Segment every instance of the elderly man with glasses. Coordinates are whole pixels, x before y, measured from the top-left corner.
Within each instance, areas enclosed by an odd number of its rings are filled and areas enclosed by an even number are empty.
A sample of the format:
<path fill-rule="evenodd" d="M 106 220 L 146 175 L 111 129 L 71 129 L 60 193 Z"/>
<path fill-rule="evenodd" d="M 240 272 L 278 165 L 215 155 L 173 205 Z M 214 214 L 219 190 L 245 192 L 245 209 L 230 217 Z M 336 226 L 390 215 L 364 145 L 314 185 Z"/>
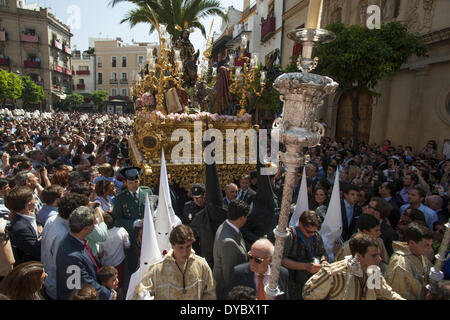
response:
<path fill-rule="evenodd" d="M 289 299 L 297 300 L 302 298 L 302 290 L 304 285 L 309 278 L 320 270 L 324 264 L 327 264 L 328 257 L 323 244 L 323 241 L 318 231 L 321 225 L 321 220 L 318 214 L 314 211 L 307 210 L 302 213 L 296 226 L 290 227 L 289 231 L 289 235 L 286 239 L 282 263 L 289 271 L 289 284 L 288 288 L 289 294 Z"/>
<path fill-rule="evenodd" d="M 261 238 L 253 243 L 249 252 L 248 255 L 249 262 L 238 265 L 233 268 L 232 285 L 231 283 L 230 290 L 237 286 L 242 286 L 252 288 L 257 292 L 257 300 L 266 300 L 266 296 L 264 287 L 268 285 L 271 272 L 271 264 L 274 251 L 274 245 L 266 238 Z M 278 282 L 278 287 L 282 293 L 276 299 L 286 299 L 288 296 L 288 286 L 289 274 L 287 269 L 282 266 L 280 268 L 280 274 Z"/>

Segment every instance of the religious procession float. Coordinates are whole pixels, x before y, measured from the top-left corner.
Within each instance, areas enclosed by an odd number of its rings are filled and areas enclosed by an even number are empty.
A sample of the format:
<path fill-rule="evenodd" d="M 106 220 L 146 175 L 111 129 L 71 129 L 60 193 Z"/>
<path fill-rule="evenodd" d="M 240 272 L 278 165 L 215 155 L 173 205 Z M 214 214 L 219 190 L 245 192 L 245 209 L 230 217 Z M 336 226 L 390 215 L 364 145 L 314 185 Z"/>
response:
<path fill-rule="evenodd" d="M 245 132 L 250 128 L 258 129 L 252 123 L 252 116 L 246 112 L 247 96 L 249 92 L 260 96 L 265 84 L 265 71 L 257 72 L 257 57 L 250 59 L 244 55 L 248 43 L 245 37 L 241 44 L 241 53 L 236 58 L 232 56 L 223 64 L 219 63 L 212 67 L 206 65 L 211 57 L 212 47 L 212 39 L 209 35 L 200 72 L 198 72 L 199 51 L 196 52 L 189 38 L 190 30 L 176 26 L 182 35 L 173 42 L 165 24 L 159 24 L 156 19 L 151 21 L 159 35 L 159 48 L 148 52 L 145 66 L 140 66 L 140 71 L 132 85 L 132 94 L 135 107 L 135 115 L 131 138 L 129 144 L 133 163 L 143 169 L 143 184 L 153 188 L 157 183 L 160 172 L 160 162 L 162 150 L 164 150 L 167 168 L 173 182 L 187 190 L 195 183 L 205 182 L 204 139 L 206 128 L 220 130 L 223 138 L 223 145 L 218 141 L 214 141 L 223 151 L 219 157 L 215 149 L 217 168 L 222 187 L 233 181 L 241 174 L 248 173 L 256 168 L 256 159 L 250 162 L 249 153 L 249 139 L 245 140 L 245 154 L 238 154 L 237 145 L 243 142 L 231 136 L 234 150 L 225 149 L 230 133 Z M 259 80 L 258 87 L 254 88 L 255 79 Z M 244 60 L 239 66 L 234 62 Z M 180 151 L 180 145 L 185 149 Z"/>

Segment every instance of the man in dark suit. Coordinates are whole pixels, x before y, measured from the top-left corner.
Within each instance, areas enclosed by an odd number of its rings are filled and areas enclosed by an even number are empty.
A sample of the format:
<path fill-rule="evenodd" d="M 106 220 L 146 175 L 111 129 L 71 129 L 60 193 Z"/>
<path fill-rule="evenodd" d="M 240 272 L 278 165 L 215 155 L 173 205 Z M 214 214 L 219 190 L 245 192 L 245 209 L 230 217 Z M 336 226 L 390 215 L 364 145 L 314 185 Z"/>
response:
<path fill-rule="evenodd" d="M 365 208 L 364 213 L 374 215 L 380 222 L 381 238 L 390 257 L 394 252 L 392 244 L 393 242 L 398 240 L 398 236 L 397 232 L 393 229 L 388 221 L 389 216 L 392 214 L 392 207 L 390 203 L 384 199 L 379 197 L 372 197 L 369 203 Z"/>
<path fill-rule="evenodd" d="M 216 232 L 213 250 L 213 258 L 214 260 L 213 273 L 216 283 L 216 293 L 217 299 L 226 299 L 227 289 L 230 286 L 233 267 L 247 261 L 247 252 L 244 239 L 239 229 L 244 225 L 247 220 L 247 216 L 249 213 L 249 207 L 247 203 L 237 200 L 232 200 L 228 207 L 227 219 L 220 225 Z"/>
<path fill-rule="evenodd" d="M 238 188 L 236 184 L 232 183 L 229 184 L 225 186 L 225 196 L 223 199 L 223 203 L 225 207 L 227 207 L 231 201 L 236 199 L 238 194 Z"/>
<path fill-rule="evenodd" d="M 268 239 L 262 238 L 253 243 L 248 254 L 249 262 L 240 264 L 234 267 L 233 270 L 232 281 L 229 290 L 237 286 L 244 286 L 256 289 L 258 300 L 266 300 L 266 294 L 264 288 L 269 282 L 271 271 L 270 265 L 272 261 L 272 257 L 274 252 L 274 246 Z M 288 296 L 288 285 L 289 275 L 288 270 L 284 267 L 280 265 L 280 274 L 278 282 L 278 287 L 282 295 L 277 296 L 277 299 L 286 299 Z"/>
<path fill-rule="evenodd" d="M 359 196 L 360 191 L 358 187 L 354 185 L 351 184 L 344 186 L 344 193 L 343 191 L 344 198 L 341 202 L 341 209 L 343 229 L 341 237 L 345 241 L 349 240 L 352 234 L 357 231 L 356 224 L 358 218 L 362 213 L 362 209 L 357 203 Z"/>
<path fill-rule="evenodd" d="M 8 228 L 12 247 L 16 263 L 14 264 L 17 265 L 29 261 L 40 261 L 41 253 L 41 248 L 40 233 L 37 225 L 35 213 L 35 199 L 32 190 L 25 186 L 15 188 L 8 193 L 5 198 L 5 204 L 8 209 L 14 213 L 11 224 Z"/>
<path fill-rule="evenodd" d="M 246 203 L 251 204 L 256 196 L 256 192 L 250 188 L 250 176 L 247 174 L 243 174 L 240 179 L 240 189 L 239 191 L 236 199 L 239 200 L 245 201 Z"/>
<path fill-rule="evenodd" d="M 387 159 L 386 155 L 380 153 L 377 157 L 378 167 L 377 165 L 377 170 L 383 171 L 388 169 L 388 166 Z"/>
<path fill-rule="evenodd" d="M 93 256 L 86 242 L 85 238 L 91 233 L 94 228 L 94 209 L 85 206 L 81 206 L 74 210 L 70 216 L 69 221 L 70 231 L 59 246 L 56 258 L 57 272 L 56 280 L 57 292 L 57 300 L 68 300 L 74 289 L 79 289 L 81 285 L 86 283 L 94 287 L 98 294 L 100 300 L 106 300 L 116 299 L 118 293 L 99 284 L 96 275 L 98 270 L 101 266 L 99 261 Z"/>
<path fill-rule="evenodd" d="M 395 229 L 396 229 L 400 219 L 400 207 L 397 200 L 393 195 L 395 194 L 395 188 L 392 182 L 384 182 L 379 188 L 378 192 L 382 198 L 389 202 L 389 203 L 392 207 L 392 209 L 388 217 L 391 226 Z"/>

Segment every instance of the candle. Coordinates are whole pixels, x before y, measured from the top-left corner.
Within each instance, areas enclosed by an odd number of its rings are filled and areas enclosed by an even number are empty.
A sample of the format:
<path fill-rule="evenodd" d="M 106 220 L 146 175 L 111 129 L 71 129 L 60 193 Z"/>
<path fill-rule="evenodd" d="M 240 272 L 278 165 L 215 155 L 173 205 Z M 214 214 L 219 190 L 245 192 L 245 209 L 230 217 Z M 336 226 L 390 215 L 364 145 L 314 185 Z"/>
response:
<path fill-rule="evenodd" d="M 316 29 L 320 28 L 323 0 L 310 0 L 307 19 L 306 28 L 309 28 Z"/>
<path fill-rule="evenodd" d="M 181 74 L 182 72 L 183 74 L 183 65 L 181 60 L 176 60 L 177 70 L 177 72 Z"/>
<path fill-rule="evenodd" d="M 180 58 L 180 51 L 181 50 L 178 49 L 174 50 L 174 58 L 175 60 L 179 60 Z"/>
<path fill-rule="evenodd" d="M 266 78 L 266 71 L 261 71 L 260 81 L 262 86 L 264 86 Z"/>
<path fill-rule="evenodd" d="M 248 36 L 244 35 L 241 38 L 241 49 L 243 50 L 247 49 L 247 37 Z"/>
<path fill-rule="evenodd" d="M 172 47 L 170 35 L 167 35 L 165 38 L 166 51 L 167 50 L 171 50 L 171 46 Z"/>
<path fill-rule="evenodd" d="M 148 60 L 149 70 L 149 71 L 154 72 L 155 70 L 155 61 L 153 57 L 153 56 Z"/>
<path fill-rule="evenodd" d="M 258 58 L 256 54 L 253 55 L 254 63 L 255 67 L 259 66 L 258 65 Z"/>
<path fill-rule="evenodd" d="M 160 32 L 161 36 L 165 36 L 166 31 L 167 27 L 167 24 L 160 24 Z"/>
<path fill-rule="evenodd" d="M 215 77 L 217 76 L 217 67 L 212 67 L 212 76 Z"/>
<path fill-rule="evenodd" d="M 239 79 L 242 67 L 237 67 L 235 73 L 235 79 L 237 80 Z"/>
<path fill-rule="evenodd" d="M 229 62 L 231 67 L 234 67 L 235 58 L 234 54 L 231 54 L 229 57 Z"/>

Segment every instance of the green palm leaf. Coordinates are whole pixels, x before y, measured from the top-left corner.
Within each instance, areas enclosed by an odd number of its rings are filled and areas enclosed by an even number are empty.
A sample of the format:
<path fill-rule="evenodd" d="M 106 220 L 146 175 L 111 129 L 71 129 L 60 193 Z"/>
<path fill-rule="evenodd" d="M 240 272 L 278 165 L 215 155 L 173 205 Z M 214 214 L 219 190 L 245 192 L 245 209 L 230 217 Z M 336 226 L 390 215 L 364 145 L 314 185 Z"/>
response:
<path fill-rule="evenodd" d="M 189 28 L 199 29 L 204 37 L 206 35 L 206 31 L 201 21 L 204 18 L 211 16 L 218 16 L 227 21 L 227 17 L 218 0 L 111 0 L 109 4 L 112 8 L 122 2 L 128 2 L 136 5 L 137 7 L 127 12 L 120 23 L 128 22 L 131 28 L 140 23 L 150 23 L 153 19 L 150 9 L 153 11 L 158 22 L 167 24 L 167 31 L 172 35 L 173 39 L 177 39 L 181 32 L 174 27 L 177 25 L 184 29 L 186 21 Z M 152 25 L 149 32 L 154 32 L 155 27 Z"/>

